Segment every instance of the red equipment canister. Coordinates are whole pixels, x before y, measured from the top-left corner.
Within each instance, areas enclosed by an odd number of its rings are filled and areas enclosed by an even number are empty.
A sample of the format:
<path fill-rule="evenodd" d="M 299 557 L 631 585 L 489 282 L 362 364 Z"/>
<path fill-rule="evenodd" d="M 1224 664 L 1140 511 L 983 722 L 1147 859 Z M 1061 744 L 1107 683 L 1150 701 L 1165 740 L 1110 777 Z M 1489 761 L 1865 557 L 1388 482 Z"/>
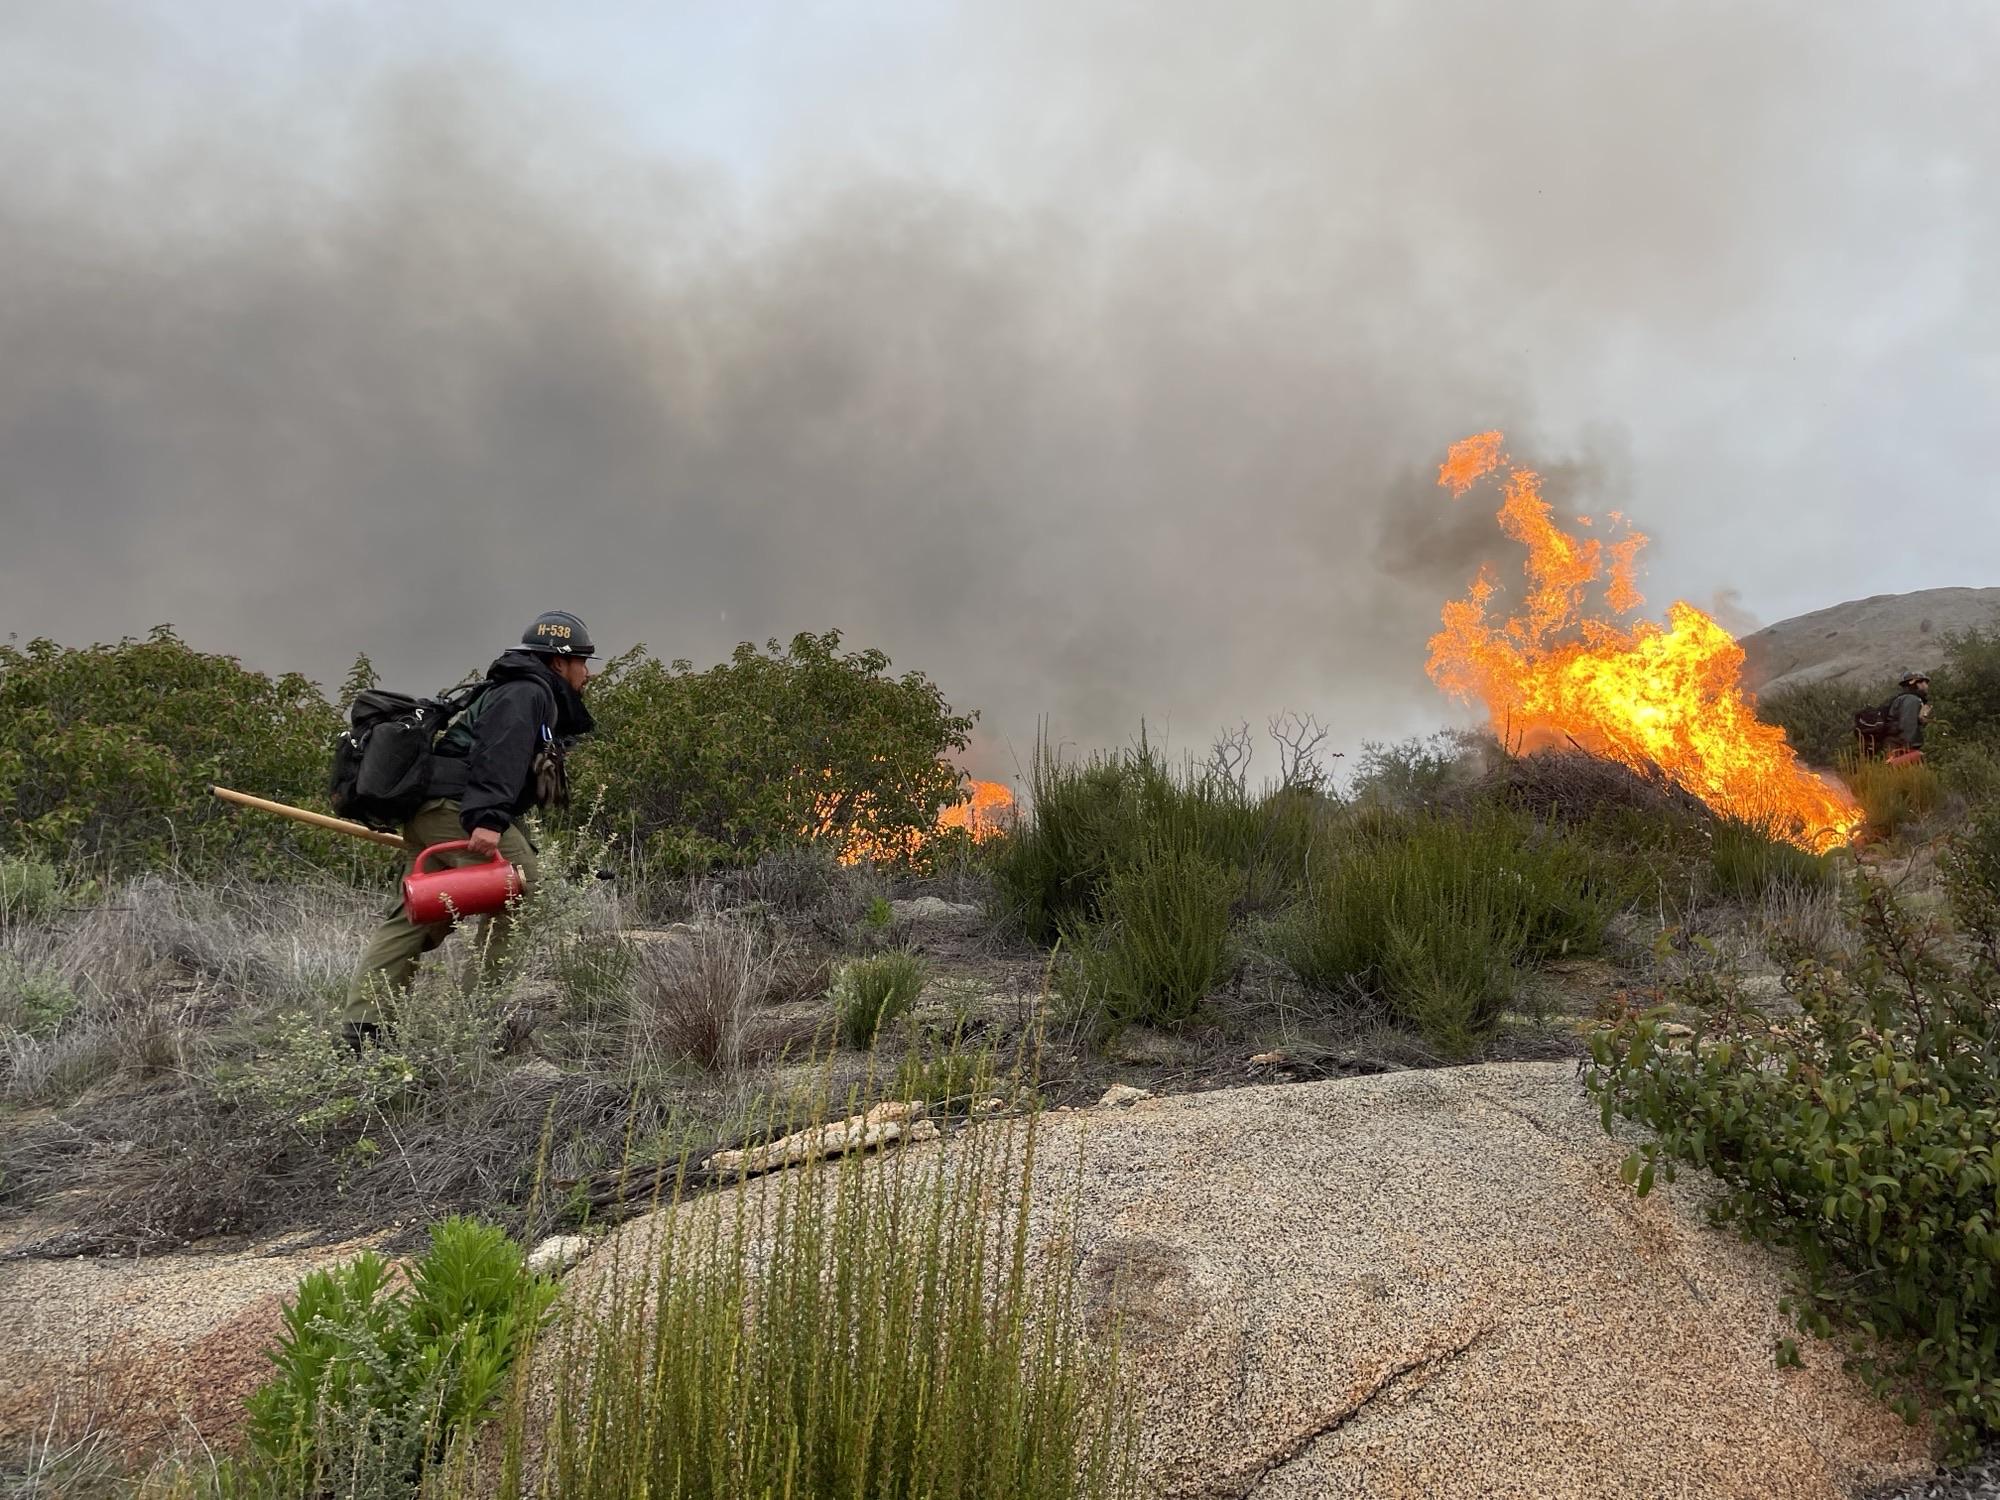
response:
<path fill-rule="evenodd" d="M 427 925 L 498 911 L 525 888 L 519 869 L 496 851 L 488 862 L 426 871 L 423 866 L 431 856 L 469 847 L 466 839 L 431 845 L 418 855 L 402 884 L 405 912 L 412 924 Z"/>

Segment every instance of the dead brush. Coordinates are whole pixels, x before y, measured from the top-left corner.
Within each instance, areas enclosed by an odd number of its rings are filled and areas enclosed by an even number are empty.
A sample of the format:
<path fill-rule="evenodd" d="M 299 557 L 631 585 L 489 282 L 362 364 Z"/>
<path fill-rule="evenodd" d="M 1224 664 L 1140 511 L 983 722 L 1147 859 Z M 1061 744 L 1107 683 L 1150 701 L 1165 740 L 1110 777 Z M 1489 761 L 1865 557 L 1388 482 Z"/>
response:
<path fill-rule="evenodd" d="M 1498 796 L 1520 809 L 1574 823 L 1586 822 L 1607 812 L 1633 812 L 1706 821 L 1710 813 L 1702 802 L 1654 767 L 1643 771 L 1578 749 L 1549 749 L 1502 759 L 1480 784 L 1480 791 Z"/>
<path fill-rule="evenodd" d="M 635 1064 L 690 1064 L 709 1072 L 734 1072 L 754 1060 L 755 1016 L 771 999 L 791 964 L 786 946 L 737 923 L 710 919 L 694 924 L 644 948 L 624 1000 L 624 1023 L 631 1057 Z"/>

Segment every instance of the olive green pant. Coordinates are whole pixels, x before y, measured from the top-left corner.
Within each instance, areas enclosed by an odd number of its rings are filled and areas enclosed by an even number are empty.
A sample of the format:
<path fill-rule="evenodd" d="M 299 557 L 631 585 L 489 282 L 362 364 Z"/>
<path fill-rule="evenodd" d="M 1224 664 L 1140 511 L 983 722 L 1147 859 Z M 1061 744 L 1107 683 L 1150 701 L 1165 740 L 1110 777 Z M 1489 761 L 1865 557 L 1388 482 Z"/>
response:
<path fill-rule="evenodd" d="M 390 1018 L 395 1000 L 410 984 L 422 955 L 446 942 L 454 923 L 416 924 L 405 915 L 399 893 L 398 901 L 369 944 L 349 987 L 343 1021 L 377 1023 Z M 457 801 L 439 800 L 424 804 L 403 828 L 403 839 L 413 856 L 428 846 L 465 839 Z M 484 917 L 476 944 L 480 978 L 489 979 L 503 960 L 514 922 L 511 911 L 503 910 Z M 533 891 L 539 870 L 536 853 L 516 824 L 501 833 L 499 852 L 522 871 L 525 894 Z M 482 861 L 463 849 L 436 856 L 426 868 L 455 867 Z"/>

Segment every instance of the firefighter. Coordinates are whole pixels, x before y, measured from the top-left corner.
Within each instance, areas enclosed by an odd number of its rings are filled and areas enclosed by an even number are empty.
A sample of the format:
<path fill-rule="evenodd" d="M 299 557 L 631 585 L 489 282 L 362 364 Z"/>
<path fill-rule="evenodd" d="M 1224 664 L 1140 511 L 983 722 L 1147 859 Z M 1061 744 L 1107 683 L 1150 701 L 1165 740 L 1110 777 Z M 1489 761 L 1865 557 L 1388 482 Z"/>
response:
<path fill-rule="evenodd" d="M 1888 722 L 1888 761 L 1896 765 L 1910 764 L 1921 760 L 1926 726 L 1931 716 L 1930 679 L 1926 673 L 1909 673 L 1899 680 L 1897 693 L 1884 708 Z"/>
<path fill-rule="evenodd" d="M 567 802 L 563 754 L 576 739 L 595 727 L 582 696 L 596 649 L 583 622 L 573 614 L 553 610 L 537 616 L 524 633 L 519 648 L 507 651 L 490 665 L 483 689 L 437 740 L 428 797 L 402 829 L 403 840 L 413 854 L 433 845 L 463 839 L 469 847 L 434 857 L 436 866 L 487 862 L 496 850 L 521 870 L 525 891 L 531 893 L 538 873 L 537 854 L 518 820 L 532 808 Z M 342 1039 L 358 1056 L 364 1044 L 380 1041 L 382 1028 L 392 1017 L 393 998 L 408 987 L 422 955 L 446 941 L 452 923 L 411 923 L 399 902 L 374 935 L 351 982 L 342 1023 Z M 505 910 L 483 918 L 477 942 L 481 978 L 491 978 L 504 957 L 513 921 Z"/>

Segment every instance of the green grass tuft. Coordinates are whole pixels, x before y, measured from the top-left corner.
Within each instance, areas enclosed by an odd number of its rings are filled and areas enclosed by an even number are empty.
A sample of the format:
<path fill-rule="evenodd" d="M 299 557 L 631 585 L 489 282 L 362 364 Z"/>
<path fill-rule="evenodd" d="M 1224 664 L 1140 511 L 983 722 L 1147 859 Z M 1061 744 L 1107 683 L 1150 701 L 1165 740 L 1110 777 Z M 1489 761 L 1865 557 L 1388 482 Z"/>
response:
<path fill-rule="evenodd" d="M 835 978 L 833 993 L 841 1036 L 852 1046 L 870 1048 L 881 1029 L 908 1012 L 920 994 L 928 972 L 925 964 L 916 954 L 893 952 L 870 958 L 853 960 L 843 966 Z"/>
<path fill-rule="evenodd" d="M 1722 817 L 1714 826 L 1710 849 L 1711 890 L 1730 899 L 1753 902 L 1779 890 L 1806 891 L 1828 889 L 1835 880 L 1830 861 L 1750 823 Z"/>

